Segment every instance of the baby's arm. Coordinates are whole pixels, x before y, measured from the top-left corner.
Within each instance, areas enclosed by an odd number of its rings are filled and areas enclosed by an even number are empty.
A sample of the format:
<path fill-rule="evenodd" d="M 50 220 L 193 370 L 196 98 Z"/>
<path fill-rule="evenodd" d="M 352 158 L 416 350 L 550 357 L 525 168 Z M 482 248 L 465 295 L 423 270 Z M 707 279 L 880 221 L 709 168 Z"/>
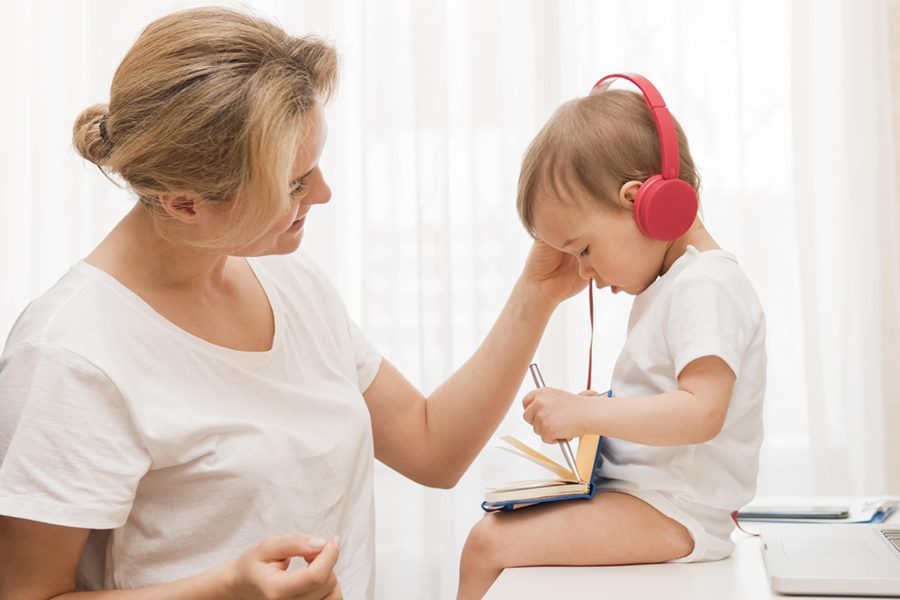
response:
<path fill-rule="evenodd" d="M 679 389 L 651 396 L 626 398 L 586 397 L 551 388 L 543 388 L 530 392 L 523 400 L 526 409 L 524 417 L 545 442 L 550 443 L 557 439 L 569 439 L 588 433 L 600 434 L 641 444 L 658 446 L 699 444 L 710 440 L 720 432 L 724 422 L 736 377 L 725 361 L 715 356 L 705 356 L 690 362 L 678 376 Z"/>

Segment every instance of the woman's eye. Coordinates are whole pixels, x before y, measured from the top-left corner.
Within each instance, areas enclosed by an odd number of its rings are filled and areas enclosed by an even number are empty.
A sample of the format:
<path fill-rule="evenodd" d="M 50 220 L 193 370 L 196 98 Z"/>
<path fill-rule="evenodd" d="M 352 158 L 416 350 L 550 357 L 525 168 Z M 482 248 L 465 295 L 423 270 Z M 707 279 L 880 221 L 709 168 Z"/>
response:
<path fill-rule="evenodd" d="M 582 257 L 587 256 L 590 254 L 590 246 L 586 246 L 580 253 L 580 254 Z"/>
<path fill-rule="evenodd" d="M 291 191 L 290 194 L 292 197 L 297 195 L 301 193 L 305 188 L 306 186 L 306 181 L 302 181 L 296 185 Z"/>

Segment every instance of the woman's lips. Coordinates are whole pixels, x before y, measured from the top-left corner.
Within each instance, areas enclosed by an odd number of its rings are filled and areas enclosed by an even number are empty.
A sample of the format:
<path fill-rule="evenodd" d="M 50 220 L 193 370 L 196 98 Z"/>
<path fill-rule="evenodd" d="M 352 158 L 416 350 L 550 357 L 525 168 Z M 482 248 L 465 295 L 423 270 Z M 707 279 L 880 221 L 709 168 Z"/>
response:
<path fill-rule="evenodd" d="M 302 228 L 305 222 L 305 218 L 307 213 L 305 213 L 291 223 L 287 231 L 291 232 L 295 232 Z"/>

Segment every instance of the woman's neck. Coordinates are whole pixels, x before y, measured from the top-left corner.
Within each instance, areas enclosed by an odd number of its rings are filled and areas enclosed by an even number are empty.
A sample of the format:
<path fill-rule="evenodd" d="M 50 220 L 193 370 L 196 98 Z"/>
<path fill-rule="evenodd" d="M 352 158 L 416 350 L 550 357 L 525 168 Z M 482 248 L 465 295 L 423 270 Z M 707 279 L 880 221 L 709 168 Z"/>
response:
<path fill-rule="evenodd" d="M 127 286 L 136 285 L 161 289 L 189 288 L 195 290 L 199 288 L 220 289 L 225 287 L 225 274 L 229 256 L 220 252 L 173 243 L 160 234 L 149 211 L 139 203 L 113 228 L 110 233 L 84 261 L 111 274 Z"/>

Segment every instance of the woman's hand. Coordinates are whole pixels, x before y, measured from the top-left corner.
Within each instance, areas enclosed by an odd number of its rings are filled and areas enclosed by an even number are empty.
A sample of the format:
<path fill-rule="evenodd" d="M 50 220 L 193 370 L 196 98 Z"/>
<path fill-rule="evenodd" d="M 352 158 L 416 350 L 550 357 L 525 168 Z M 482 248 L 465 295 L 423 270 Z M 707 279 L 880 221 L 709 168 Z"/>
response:
<path fill-rule="evenodd" d="M 565 391 L 554 388 L 544 387 L 529 392 L 523 399 L 523 405 L 525 409 L 524 420 L 532 425 L 534 432 L 541 437 L 542 441 L 549 444 L 561 439 L 568 440 L 586 433 L 584 424 L 586 412 L 588 407 L 585 396 L 598 394 L 589 390 L 576 395 Z"/>
<path fill-rule="evenodd" d="M 581 291 L 586 287 L 587 281 L 580 277 L 577 261 L 573 256 L 555 249 L 540 240 L 536 240 L 530 251 L 521 277 L 522 281 L 535 287 L 551 309 L 555 309 L 558 304 Z"/>
<path fill-rule="evenodd" d="M 333 570 L 339 555 L 339 537 L 326 541 L 299 534 L 265 539 L 241 555 L 233 564 L 231 587 L 233 598 L 251 598 L 305 600 L 335 600 L 343 598 Z M 308 567 L 286 572 L 291 558 L 300 556 L 306 560 Z"/>

